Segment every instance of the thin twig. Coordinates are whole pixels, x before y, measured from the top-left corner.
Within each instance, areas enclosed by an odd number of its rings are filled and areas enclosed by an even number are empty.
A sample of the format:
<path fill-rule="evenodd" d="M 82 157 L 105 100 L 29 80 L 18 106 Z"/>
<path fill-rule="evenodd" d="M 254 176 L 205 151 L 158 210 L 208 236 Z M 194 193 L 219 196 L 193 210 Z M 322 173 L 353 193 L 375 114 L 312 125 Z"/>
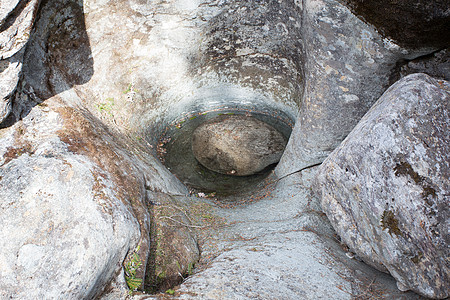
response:
<path fill-rule="evenodd" d="M 190 222 L 192 222 L 192 220 L 188 215 L 186 211 L 179 207 L 174 205 L 173 206 L 167 205 L 160 205 L 159 207 L 175 208 L 182 212 L 183 212 L 183 213 Z"/>

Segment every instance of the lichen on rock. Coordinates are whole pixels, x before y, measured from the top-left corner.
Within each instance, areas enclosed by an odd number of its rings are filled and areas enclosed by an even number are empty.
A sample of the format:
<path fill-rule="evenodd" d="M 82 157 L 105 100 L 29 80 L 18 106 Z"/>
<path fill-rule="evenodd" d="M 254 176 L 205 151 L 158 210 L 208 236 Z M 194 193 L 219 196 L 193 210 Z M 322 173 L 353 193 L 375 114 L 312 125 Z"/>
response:
<path fill-rule="evenodd" d="M 447 259 L 449 255 L 448 244 L 448 221 L 450 214 L 448 204 L 448 191 L 450 187 L 448 158 L 449 148 L 449 133 L 448 122 L 450 115 L 448 104 L 450 97 L 448 82 L 434 79 L 424 74 L 414 74 L 404 78 L 388 89 L 343 142 L 322 164 L 315 179 L 315 192 L 321 199 L 323 208 L 335 229 L 347 245 L 366 262 L 381 270 L 388 270 L 395 279 L 402 290 L 411 290 L 428 297 L 443 299 L 450 295 L 448 283 L 450 271 Z"/>
<path fill-rule="evenodd" d="M 348 298 L 389 290 L 387 298 L 399 295 L 392 278 L 346 256 L 324 215 L 307 194 L 314 164 L 322 162 L 342 141 L 385 90 L 397 78 L 419 70 L 446 76 L 446 50 L 432 53 L 441 42 L 419 46 L 427 37 L 411 37 L 411 28 L 407 28 L 406 41 L 419 45 L 410 50 L 383 27 L 373 22 L 351 4 L 359 0 L 249 1 L 191 1 L 1 0 L 0 9 L 0 221 L 0 298 L 67 299 L 95 298 L 126 299 L 132 289 L 138 300 L 145 290 L 162 291 L 189 276 L 199 255 L 196 233 L 217 237 L 219 251 L 205 242 L 204 272 L 196 273 L 178 289 L 182 298 Z M 357 145 L 344 160 L 325 164 L 318 180 L 326 178 L 330 192 L 320 190 L 324 203 L 343 198 L 355 200 L 336 204 L 334 214 L 328 214 L 332 222 L 346 223 L 343 238 L 369 264 L 385 271 L 389 270 L 402 288 L 441 298 L 439 287 L 448 280 L 438 258 L 449 256 L 441 250 L 449 244 L 443 235 L 448 218 L 448 203 L 442 200 L 448 188 L 448 165 L 430 164 L 450 152 L 438 140 L 449 128 L 438 126 L 449 116 L 444 104 L 424 108 L 421 100 L 391 122 L 376 121 L 358 140 L 365 141 L 375 136 L 383 141 L 379 159 L 370 162 L 372 147 L 359 151 Z M 218 205 L 217 192 L 197 198 L 155 157 L 156 143 L 165 127 L 181 117 L 222 108 L 239 111 L 282 112 L 283 119 L 298 120 L 278 169 L 278 175 L 293 175 L 273 180 L 272 174 L 261 185 L 233 187 L 238 192 L 264 185 L 256 194 L 221 205 L 220 213 L 231 221 L 224 226 L 216 215 L 198 208 L 208 201 L 208 208 Z M 240 145 L 254 156 L 245 157 L 245 172 L 236 165 L 224 168 L 223 172 L 244 175 L 255 173 L 277 161 L 286 141 L 270 129 L 256 123 L 267 136 L 262 139 L 252 137 L 245 121 L 238 134 L 228 134 L 227 139 L 242 138 Z M 446 94 L 448 83 L 414 75 L 403 80 L 406 105 L 412 99 Z M 366 180 L 382 171 L 390 176 L 380 184 Z M 386 93 L 383 101 L 400 98 L 397 85 Z M 365 236 L 370 232 L 386 244 L 372 245 Z M 356 280 L 360 271 L 371 280 L 363 284 Z M 427 29 L 427 24 L 422 17 L 410 21 Z M 370 8 L 393 4 L 366 1 Z M 396 109 L 375 106 L 388 115 Z M 347 213 L 364 207 L 364 215 Z M 385 197 L 390 193 L 401 193 L 400 197 Z M 432 54 L 432 62 L 421 55 Z M 365 166 L 369 174 L 360 178 Z M 371 281 L 381 280 L 378 288 Z M 400 296 L 416 297 L 412 292 Z M 343 147 L 354 144 L 345 140 Z M 441 1 L 431 1 L 425 8 Z M 428 274 L 438 274 L 430 281 Z"/>

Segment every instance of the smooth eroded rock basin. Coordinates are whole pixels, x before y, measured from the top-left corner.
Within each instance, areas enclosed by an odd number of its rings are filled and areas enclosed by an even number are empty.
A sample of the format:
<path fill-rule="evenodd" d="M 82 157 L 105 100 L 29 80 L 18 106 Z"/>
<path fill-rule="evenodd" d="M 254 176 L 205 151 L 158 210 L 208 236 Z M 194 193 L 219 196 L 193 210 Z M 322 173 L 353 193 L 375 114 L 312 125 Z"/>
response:
<path fill-rule="evenodd" d="M 192 142 L 192 150 L 195 157 L 203 166 L 213 171 L 223 174 L 238 176 L 245 176 L 252 175 L 263 170 L 267 167 L 278 162 L 281 157 L 287 142 L 284 136 L 273 127 L 253 117 L 242 115 L 221 115 L 201 125 L 193 131 Z"/>

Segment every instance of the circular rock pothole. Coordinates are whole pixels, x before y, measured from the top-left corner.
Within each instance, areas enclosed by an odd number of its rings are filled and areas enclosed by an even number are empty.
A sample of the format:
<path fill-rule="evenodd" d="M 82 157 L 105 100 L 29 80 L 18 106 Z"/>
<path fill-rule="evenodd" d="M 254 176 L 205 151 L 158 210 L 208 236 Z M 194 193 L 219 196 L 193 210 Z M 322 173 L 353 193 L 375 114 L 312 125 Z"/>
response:
<path fill-rule="evenodd" d="M 170 171 L 192 190 L 207 193 L 215 193 L 221 196 L 233 195 L 252 191 L 269 175 L 281 157 L 293 127 L 291 120 L 281 112 L 275 111 L 261 111 L 223 108 L 214 110 L 191 113 L 173 122 L 168 126 L 158 142 L 157 153 L 159 158 Z"/>
<path fill-rule="evenodd" d="M 287 139 L 278 131 L 273 127 L 266 123 L 251 116 L 241 115 L 221 115 L 202 124 L 195 129 L 192 136 L 192 150 L 195 157 L 200 164 L 212 171 L 223 174 L 237 176 L 247 176 L 256 174 L 279 161 L 286 145 Z"/>

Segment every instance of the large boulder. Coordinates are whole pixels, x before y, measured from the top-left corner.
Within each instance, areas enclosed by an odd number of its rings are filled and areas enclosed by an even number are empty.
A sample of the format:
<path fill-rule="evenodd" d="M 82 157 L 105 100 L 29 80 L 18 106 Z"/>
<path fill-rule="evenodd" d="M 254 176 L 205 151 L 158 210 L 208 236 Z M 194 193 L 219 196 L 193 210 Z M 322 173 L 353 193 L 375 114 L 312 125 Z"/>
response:
<path fill-rule="evenodd" d="M 133 289 L 160 283 L 162 289 L 188 274 L 197 255 L 194 235 L 179 225 L 188 224 L 187 207 L 165 199 L 167 194 L 183 195 L 187 190 L 150 154 L 163 127 L 188 111 L 196 112 L 225 105 L 265 109 L 266 105 L 286 112 L 289 117 L 295 117 L 303 94 L 305 71 L 309 82 L 301 116 L 310 116 L 313 123 L 297 128 L 318 145 L 325 145 L 325 156 L 338 144 L 388 85 L 388 73 L 394 68 L 398 58 L 411 57 L 393 43 L 384 39 L 342 5 L 332 1 L 258 1 L 253 3 L 240 1 L 132 1 L 57 0 L 43 1 L 26 47 L 18 47 L 16 53 L 0 62 L 1 79 L 11 80 L 6 93 L 20 83 L 1 110 L 21 121 L 2 123 L 10 128 L 0 130 L 0 201 L 5 213 L 0 218 L 0 292 L 0 298 L 95 298 L 111 287 L 118 293 L 107 294 L 105 299 L 124 299 L 128 294 L 125 278 Z M 315 264 L 303 264 L 295 277 L 283 276 L 296 268 L 281 268 L 275 277 L 269 271 L 242 286 L 241 276 L 234 276 L 236 284 L 230 287 L 246 287 L 258 281 L 268 294 L 279 291 L 277 277 L 284 278 L 282 295 L 317 295 L 332 288 L 334 295 L 346 295 L 351 287 L 341 290 L 344 281 L 335 269 L 323 268 L 321 257 Z M 315 247 L 318 238 L 306 243 L 304 239 L 292 240 L 286 249 L 284 242 L 298 231 L 298 213 L 286 191 L 279 199 L 274 221 L 284 220 L 286 210 L 293 214 L 292 233 L 283 231 L 276 243 L 284 244 L 280 259 L 271 260 L 274 266 L 295 266 L 292 250 L 303 256 L 304 248 L 320 257 L 327 249 Z M 32 25 L 15 14 L 38 1 L 2 0 L 0 15 L 14 7 L 12 17 L 0 29 Z M 263 254 L 262 267 L 273 252 L 260 253 L 255 244 L 249 244 L 250 257 L 234 251 L 247 265 L 239 275 L 254 271 L 254 258 Z M 285 160 L 285 166 L 296 169 L 299 158 L 308 158 L 294 147 L 294 154 Z M 268 231 L 250 230 L 263 233 L 265 238 L 257 243 L 273 244 L 272 223 L 267 223 Z M 320 111 L 313 111 L 314 107 L 325 106 L 324 101 L 313 102 L 316 96 L 336 100 Z M 239 232 L 249 232 L 247 222 L 238 222 Z M 225 264 L 215 266 L 234 272 L 226 257 Z M 250 205 L 243 221 L 256 213 Z M 159 232 L 149 237 L 149 224 L 156 222 L 151 228 Z M 208 279 L 216 271 L 212 269 L 203 276 Z M 271 205 L 260 209 L 264 212 L 273 209 Z M 254 224 L 258 226 L 267 220 L 258 219 Z M 234 234 L 224 243 L 235 242 Z M 160 250 L 164 251 L 164 256 L 154 257 Z M 327 122 L 338 115 L 331 127 Z M 304 58 L 305 46 L 310 56 Z M 167 241 L 158 244 L 159 236 Z M 262 295 L 259 289 L 251 295 Z M 149 212 L 144 202 L 151 203 Z M 196 285 L 195 290 L 201 290 L 203 285 Z"/>
<path fill-rule="evenodd" d="M 35 111 L 26 120 L 0 132 L 0 208 L 2 212 L 0 216 L 0 263 L 1 267 L 0 286 L 0 299 L 12 298 L 31 299 L 44 298 L 51 299 L 64 298 L 69 299 L 94 297 L 100 293 L 121 267 L 121 263 L 129 249 L 135 246 L 139 238 L 139 225 L 131 209 L 121 202 L 115 190 L 110 173 L 102 170 L 85 156 L 75 154 L 58 138 L 57 131 L 63 129 L 63 121 L 56 112 Z"/>
<path fill-rule="evenodd" d="M 211 170 L 219 173 L 237 176 L 242 176 L 251 175 L 263 170 L 270 165 L 277 163 L 280 159 L 287 141 L 283 135 L 270 125 L 252 117 L 240 115 L 222 115 L 200 125 L 194 132 L 192 138 L 192 147 L 193 153 L 196 158 L 202 165 Z"/>
<path fill-rule="evenodd" d="M 116 279 L 124 281 L 123 264 L 126 255 L 137 253 L 141 261 L 131 279 L 143 279 L 150 246 L 150 215 L 145 204 L 147 200 L 147 189 L 183 194 L 186 189 L 151 157 L 146 156 L 137 149 L 133 150 L 136 156 L 130 156 L 125 146 L 109 133 L 98 121 L 76 110 L 51 102 L 45 104 L 34 108 L 27 117 L 8 128 L 0 129 L 0 240 L 0 298 L 41 299 L 84 299 L 97 297 Z M 145 164 L 138 157 L 145 157 Z"/>
<path fill-rule="evenodd" d="M 448 154 L 450 150 L 449 141 L 449 82 L 436 80 L 424 74 L 414 74 L 406 77 L 389 88 L 338 148 L 323 162 L 316 176 L 314 190 L 320 198 L 323 209 L 343 241 L 367 263 L 381 270 L 388 270 L 396 280 L 400 289 L 410 289 L 427 297 L 444 298 L 450 296 L 449 281 L 450 268 L 448 262 L 449 254 L 449 202 L 450 178 Z"/>
<path fill-rule="evenodd" d="M 277 169 L 277 175 L 282 176 L 321 162 L 336 148 L 382 94 L 398 77 L 397 65 L 402 61 L 415 58 L 433 51 L 429 49 L 413 49 L 406 48 L 385 37 L 375 28 L 362 20 L 347 7 L 338 1 L 332 0 L 305 0 L 303 6 L 303 38 L 306 55 L 305 67 L 305 90 L 296 124 L 284 154 Z"/>

